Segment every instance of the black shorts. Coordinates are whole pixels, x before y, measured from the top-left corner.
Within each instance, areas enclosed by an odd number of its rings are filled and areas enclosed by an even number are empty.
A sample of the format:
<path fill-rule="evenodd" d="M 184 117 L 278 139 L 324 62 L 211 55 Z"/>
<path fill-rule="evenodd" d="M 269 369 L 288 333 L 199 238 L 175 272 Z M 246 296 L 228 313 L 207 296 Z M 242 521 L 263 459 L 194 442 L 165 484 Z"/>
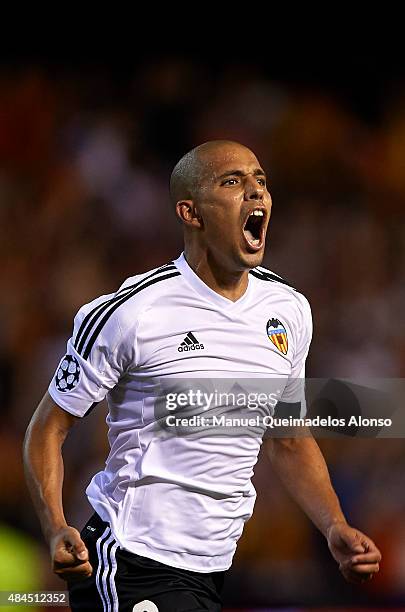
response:
<path fill-rule="evenodd" d="M 71 610 L 89 610 L 107 612 L 220 612 L 222 605 L 220 597 L 225 572 L 201 573 L 174 568 L 151 559 L 121 549 L 112 534 L 108 523 L 103 522 L 98 515 L 94 514 L 82 530 L 81 536 L 88 549 L 93 572 L 91 577 L 76 583 L 68 584 Z"/>

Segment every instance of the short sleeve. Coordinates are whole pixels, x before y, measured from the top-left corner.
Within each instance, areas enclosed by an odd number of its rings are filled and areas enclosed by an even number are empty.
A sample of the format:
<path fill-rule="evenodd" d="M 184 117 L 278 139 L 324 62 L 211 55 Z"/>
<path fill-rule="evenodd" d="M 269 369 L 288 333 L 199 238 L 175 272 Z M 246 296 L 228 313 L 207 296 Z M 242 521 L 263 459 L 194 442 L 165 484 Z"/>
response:
<path fill-rule="evenodd" d="M 295 404 L 300 404 L 299 416 L 303 418 L 306 414 L 305 387 L 305 365 L 312 338 L 313 329 L 311 309 L 307 299 L 302 295 L 298 293 L 299 301 L 299 310 L 295 327 L 294 325 L 295 343 L 291 373 L 281 399 L 282 403 Z"/>
<path fill-rule="evenodd" d="M 119 311 L 115 309 L 114 294 L 99 297 L 81 308 L 74 319 L 74 327 L 72 337 L 68 340 L 66 353 L 60 361 L 48 390 L 54 401 L 62 408 L 74 415 L 80 417 L 84 416 L 93 405 L 103 400 L 108 392 L 115 386 L 131 361 L 134 357 L 135 344 L 129 339 L 130 333 L 123 333 L 119 317 Z"/>

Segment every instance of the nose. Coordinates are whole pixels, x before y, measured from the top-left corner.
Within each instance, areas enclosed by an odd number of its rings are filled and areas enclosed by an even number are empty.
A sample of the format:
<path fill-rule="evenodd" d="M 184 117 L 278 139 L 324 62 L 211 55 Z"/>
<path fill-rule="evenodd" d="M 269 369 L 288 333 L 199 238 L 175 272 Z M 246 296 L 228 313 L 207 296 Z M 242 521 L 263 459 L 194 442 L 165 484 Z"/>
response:
<path fill-rule="evenodd" d="M 257 182 L 257 178 L 253 176 L 247 176 L 245 180 L 245 200 L 251 200 L 260 201 L 263 199 L 264 191 L 264 186 Z"/>

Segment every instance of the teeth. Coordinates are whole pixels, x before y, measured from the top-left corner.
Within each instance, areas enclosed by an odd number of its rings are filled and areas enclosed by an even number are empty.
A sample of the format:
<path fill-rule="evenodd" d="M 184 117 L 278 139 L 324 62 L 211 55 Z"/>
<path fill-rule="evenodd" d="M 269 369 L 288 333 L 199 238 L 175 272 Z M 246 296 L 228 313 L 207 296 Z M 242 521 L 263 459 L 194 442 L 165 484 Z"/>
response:
<path fill-rule="evenodd" d="M 260 239 L 254 237 L 250 231 L 251 230 L 245 230 L 245 234 L 248 241 L 250 243 L 255 246 L 259 245 L 260 243 Z"/>
<path fill-rule="evenodd" d="M 255 210 L 251 212 L 249 216 L 263 216 L 264 214 L 262 210 Z"/>

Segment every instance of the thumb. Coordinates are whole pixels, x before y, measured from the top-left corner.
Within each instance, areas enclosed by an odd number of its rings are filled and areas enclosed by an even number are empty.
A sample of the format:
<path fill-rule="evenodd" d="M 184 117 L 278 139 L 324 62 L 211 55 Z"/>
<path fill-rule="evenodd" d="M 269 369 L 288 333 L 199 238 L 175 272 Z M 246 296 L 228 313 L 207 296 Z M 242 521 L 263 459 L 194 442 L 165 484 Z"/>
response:
<path fill-rule="evenodd" d="M 361 553 L 365 552 L 364 547 L 361 541 L 359 534 L 355 531 L 349 531 L 351 532 L 346 532 L 342 534 L 342 538 L 350 550 L 354 553 Z"/>
<path fill-rule="evenodd" d="M 76 551 L 75 556 L 79 559 L 85 561 L 89 560 L 88 559 L 88 553 L 86 549 L 80 551 L 76 549 Z"/>
<path fill-rule="evenodd" d="M 74 533 L 74 532 L 69 534 L 65 541 L 67 546 L 70 550 L 71 554 L 72 554 L 78 559 L 82 561 L 88 561 L 88 552 L 86 547 L 78 532 Z"/>

